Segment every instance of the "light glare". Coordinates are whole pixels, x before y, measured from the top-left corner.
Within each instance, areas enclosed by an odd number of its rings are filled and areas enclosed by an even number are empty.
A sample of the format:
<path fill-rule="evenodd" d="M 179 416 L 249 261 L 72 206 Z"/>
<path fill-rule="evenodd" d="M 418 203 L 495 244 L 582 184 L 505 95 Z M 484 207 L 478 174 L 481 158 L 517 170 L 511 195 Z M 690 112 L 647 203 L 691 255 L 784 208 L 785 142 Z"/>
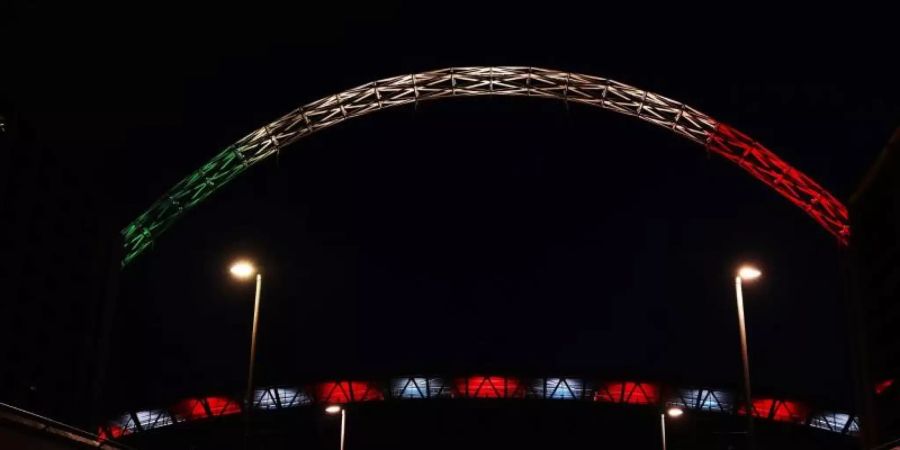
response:
<path fill-rule="evenodd" d="M 671 407 L 673 408 L 669 408 L 667 412 L 668 416 L 673 417 L 671 418 L 676 418 L 682 415 L 684 412 L 681 408 L 675 407 Z"/>
<path fill-rule="evenodd" d="M 232 275 L 236 277 L 241 279 L 245 279 L 250 277 L 256 273 L 256 269 L 250 262 L 246 261 L 239 261 L 231 266 L 230 271 Z"/>
<path fill-rule="evenodd" d="M 752 280 L 757 278 L 761 276 L 762 272 L 754 267 L 750 266 L 744 266 L 739 269 L 738 275 L 743 279 L 748 280 Z"/>
<path fill-rule="evenodd" d="M 325 408 L 325 412 L 328 414 L 332 415 L 340 413 L 342 411 L 342 407 L 339 405 L 330 405 Z"/>

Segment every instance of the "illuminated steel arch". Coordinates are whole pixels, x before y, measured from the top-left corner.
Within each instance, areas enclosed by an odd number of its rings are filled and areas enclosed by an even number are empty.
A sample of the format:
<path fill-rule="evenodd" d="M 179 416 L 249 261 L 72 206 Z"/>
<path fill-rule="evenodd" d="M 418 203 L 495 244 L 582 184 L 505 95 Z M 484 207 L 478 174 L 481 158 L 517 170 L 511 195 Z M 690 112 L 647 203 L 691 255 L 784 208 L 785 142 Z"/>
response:
<path fill-rule="evenodd" d="M 122 231 L 125 248 L 123 266 L 141 254 L 185 211 L 195 206 L 244 170 L 302 138 L 329 126 L 385 108 L 441 98 L 493 95 L 538 97 L 587 104 L 641 119 L 679 134 L 736 164 L 802 209 L 844 245 L 850 234 L 847 209 L 839 200 L 813 180 L 746 135 L 680 102 L 609 79 L 588 75 L 530 67 L 504 67 L 450 68 L 388 78 L 368 83 L 309 103 L 259 128 L 225 149 L 198 170 L 179 182 Z"/>

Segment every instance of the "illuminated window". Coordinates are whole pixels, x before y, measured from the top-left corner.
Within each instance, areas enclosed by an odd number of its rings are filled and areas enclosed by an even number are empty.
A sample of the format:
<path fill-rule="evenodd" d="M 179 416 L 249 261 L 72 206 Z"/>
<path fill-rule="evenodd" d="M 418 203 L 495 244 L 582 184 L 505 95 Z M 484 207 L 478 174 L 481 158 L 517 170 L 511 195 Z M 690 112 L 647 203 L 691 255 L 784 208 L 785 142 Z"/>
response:
<path fill-rule="evenodd" d="M 179 402 L 171 409 L 177 422 L 198 420 L 208 417 L 207 412 L 202 402 L 198 399 L 187 399 Z"/>
<path fill-rule="evenodd" d="M 230 398 L 213 396 L 200 399 L 186 399 L 176 404 L 172 409 L 175 422 L 191 421 L 212 417 L 241 413 L 239 404 Z"/>
<path fill-rule="evenodd" d="M 659 399 L 659 388 L 655 384 L 635 382 L 614 382 L 604 384 L 600 386 L 594 396 L 594 400 L 600 402 L 622 403 L 635 404 L 650 404 L 657 403 Z"/>
<path fill-rule="evenodd" d="M 783 401 L 776 401 L 772 414 L 772 419 L 778 421 L 800 423 L 804 423 L 808 415 L 808 408 L 798 402 L 785 400 Z"/>
<path fill-rule="evenodd" d="M 391 393 L 393 398 L 414 399 L 423 399 L 429 397 L 429 381 L 425 378 L 399 378 L 392 380 L 391 386 Z"/>
<path fill-rule="evenodd" d="M 170 425 L 173 423 L 172 417 L 164 410 L 149 410 L 147 411 L 139 411 L 135 413 L 135 415 L 143 430 L 148 430 L 165 426 Z"/>
<path fill-rule="evenodd" d="M 724 391 L 704 390 L 699 407 L 702 410 L 726 412 L 731 410 L 733 406 L 733 398 L 731 394 Z"/>
<path fill-rule="evenodd" d="M 316 387 L 316 391 L 319 401 L 325 403 L 347 403 L 353 401 L 360 401 L 383 400 L 384 398 L 380 390 L 372 383 L 359 381 L 347 382 L 349 381 L 336 382 L 335 381 L 319 383 Z"/>
<path fill-rule="evenodd" d="M 551 399 L 580 399 L 584 391 L 584 384 L 582 380 L 570 378 L 548 378 L 545 382 L 545 386 L 546 398 Z"/>
<path fill-rule="evenodd" d="M 766 418 L 777 421 L 788 422 L 804 423 L 808 415 L 808 408 L 804 405 L 795 401 L 779 400 L 768 398 L 758 398 L 753 400 L 753 413 L 754 417 Z M 746 415 L 746 406 L 742 405 L 737 411 L 739 415 Z"/>
<path fill-rule="evenodd" d="M 351 401 L 349 383 L 345 382 L 325 382 L 317 385 L 316 390 L 320 402 L 327 403 L 346 403 Z"/>
<path fill-rule="evenodd" d="M 775 403 L 774 399 L 765 398 L 761 399 L 758 398 L 753 400 L 752 404 L 754 417 L 769 418 L 770 414 Z M 740 415 L 746 415 L 747 411 L 746 404 L 740 406 L 737 412 Z"/>
<path fill-rule="evenodd" d="M 229 398 L 223 397 L 207 397 L 205 400 L 208 406 L 209 410 L 211 416 L 220 416 L 240 413 L 240 407 L 237 402 Z"/>
<path fill-rule="evenodd" d="M 812 416 L 810 420 L 810 426 L 816 428 L 834 432 L 842 432 L 850 419 L 848 414 L 832 412 L 823 412 Z"/>
<path fill-rule="evenodd" d="M 269 410 L 292 407 L 311 403 L 311 401 L 305 393 L 295 388 L 271 388 L 265 389 L 255 390 L 254 407 L 258 409 Z"/>
<path fill-rule="evenodd" d="M 442 378 L 409 377 L 407 378 L 396 378 L 391 381 L 391 396 L 394 398 L 411 399 L 434 398 L 451 397 L 452 393 L 451 385 L 447 384 Z"/>
<path fill-rule="evenodd" d="M 254 392 L 254 408 L 258 409 L 269 410 L 281 408 L 274 389 L 259 389 Z"/>
<path fill-rule="evenodd" d="M 284 388 L 275 389 L 275 391 L 282 407 L 291 407 L 310 404 L 312 401 L 306 393 L 298 389 Z"/>
<path fill-rule="evenodd" d="M 626 389 L 626 393 L 625 402 L 631 404 L 648 404 L 657 403 L 659 398 L 659 390 L 657 386 L 649 383 L 625 383 Z"/>
<path fill-rule="evenodd" d="M 429 394 L 430 398 L 435 398 L 448 397 L 452 396 L 452 386 L 443 379 L 439 378 L 429 378 L 428 381 Z"/>
<path fill-rule="evenodd" d="M 100 427 L 98 434 L 98 440 L 103 441 L 109 439 L 117 439 L 123 435 L 123 428 L 117 425 L 112 424 L 104 427 Z"/>
<path fill-rule="evenodd" d="M 697 409 L 706 411 L 723 412 L 731 412 L 733 405 L 733 397 L 731 393 L 720 390 L 696 389 L 680 389 L 677 397 L 669 401 L 671 404 L 691 409 Z"/>
<path fill-rule="evenodd" d="M 859 428 L 858 417 L 851 417 L 850 422 L 847 426 L 846 433 L 852 435 L 857 435 L 859 432 Z"/>
<path fill-rule="evenodd" d="M 518 380 L 514 378 L 497 376 L 474 376 L 466 378 L 460 379 L 456 382 L 458 392 L 463 396 L 469 398 L 520 398 L 524 397 L 524 390 Z"/>
<path fill-rule="evenodd" d="M 130 434 L 134 432 L 138 431 L 137 424 L 131 414 L 124 414 L 118 419 L 112 422 L 109 427 L 113 435 L 118 434 L 118 436 L 113 437 L 118 437 Z"/>

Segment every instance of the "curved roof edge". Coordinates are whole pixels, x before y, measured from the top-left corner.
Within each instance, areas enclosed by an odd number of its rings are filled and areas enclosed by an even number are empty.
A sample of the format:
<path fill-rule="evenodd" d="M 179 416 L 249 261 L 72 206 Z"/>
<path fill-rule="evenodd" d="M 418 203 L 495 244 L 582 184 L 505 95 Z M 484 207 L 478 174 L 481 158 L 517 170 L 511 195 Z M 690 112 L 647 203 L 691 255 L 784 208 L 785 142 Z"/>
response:
<path fill-rule="evenodd" d="M 731 415 L 746 415 L 748 407 L 739 394 L 731 390 L 712 387 L 682 387 L 647 381 L 598 381 L 590 378 L 548 377 L 531 378 L 500 375 L 477 375 L 449 377 L 423 375 L 398 377 L 374 381 L 336 379 L 298 386 L 279 386 L 257 387 L 254 392 L 252 410 L 280 410 L 306 406 L 381 401 L 411 401 L 433 399 L 475 399 L 575 401 L 655 407 L 677 406 L 690 410 Z M 214 395 L 183 399 L 168 407 L 128 412 L 100 426 L 99 435 L 104 438 L 117 438 L 181 423 L 205 420 L 242 413 L 244 408 L 238 396 Z M 752 414 L 761 419 L 818 429 L 842 435 L 855 436 L 859 430 L 859 418 L 853 414 L 781 397 L 761 396 L 752 398 Z"/>

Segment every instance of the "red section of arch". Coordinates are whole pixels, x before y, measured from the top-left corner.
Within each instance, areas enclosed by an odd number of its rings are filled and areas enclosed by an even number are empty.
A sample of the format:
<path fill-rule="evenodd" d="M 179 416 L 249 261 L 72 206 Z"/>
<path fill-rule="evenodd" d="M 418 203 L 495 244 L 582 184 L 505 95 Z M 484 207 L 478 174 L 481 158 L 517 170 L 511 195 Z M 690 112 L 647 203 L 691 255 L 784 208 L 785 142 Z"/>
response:
<path fill-rule="evenodd" d="M 812 179 L 788 164 L 771 151 L 741 132 L 723 123 L 718 123 L 714 133 L 710 134 L 707 144 L 709 150 L 720 155 L 736 164 L 767 185 L 807 213 L 830 233 L 836 237 L 841 244 L 847 245 L 850 234 L 849 217 L 847 209 L 839 200 Z"/>

